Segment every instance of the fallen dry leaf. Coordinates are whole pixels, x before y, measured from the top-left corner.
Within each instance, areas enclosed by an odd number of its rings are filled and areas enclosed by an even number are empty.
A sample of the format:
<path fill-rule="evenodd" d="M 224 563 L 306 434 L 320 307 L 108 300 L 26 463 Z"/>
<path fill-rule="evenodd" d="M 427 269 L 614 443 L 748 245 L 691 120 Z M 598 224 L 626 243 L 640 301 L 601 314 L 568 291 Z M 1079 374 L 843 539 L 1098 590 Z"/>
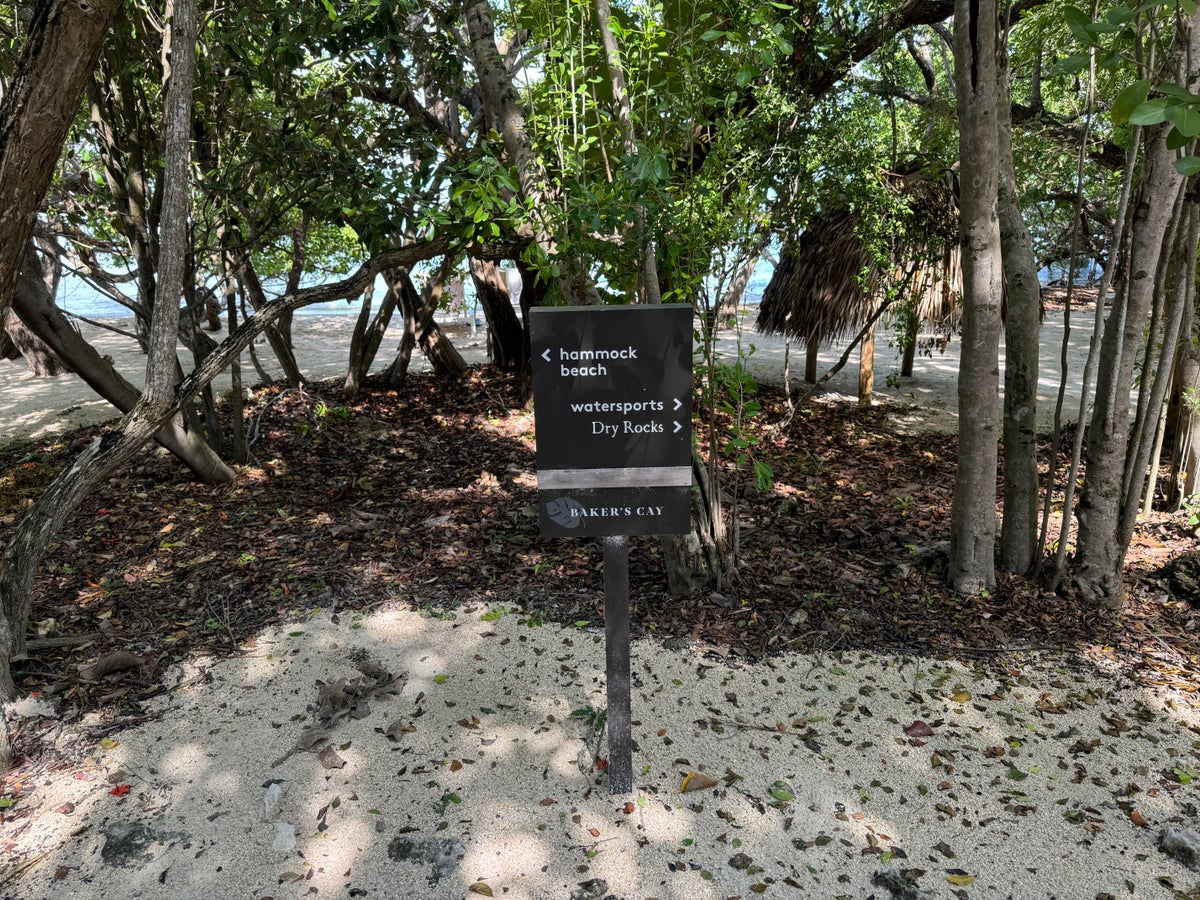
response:
<path fill-rule="evenodd" d="M 318 754 L 318 760 L 325 769 L 338 769 L 343 768 L 346 764 L 346 760 L 340 756 L 332 746 L 328 746 Z"/>
<path fill-rule="evenodd" d="M 95 660 L 80 667 L 80 678 L 86 681 L 95 681 L 105 676 L 116 672 L 138 667 L 144 664 L 145 659 L 130 652 L 122 650 L 117 650 L 103 655 Z"/>
<path fill-rule="evenodd" d="M 681 792 L 686 793 L 713 788 L 718 784 L 717 780 L 701 773 L 693 772 L 689 772 L 683 780 L 681 787 Z"/>

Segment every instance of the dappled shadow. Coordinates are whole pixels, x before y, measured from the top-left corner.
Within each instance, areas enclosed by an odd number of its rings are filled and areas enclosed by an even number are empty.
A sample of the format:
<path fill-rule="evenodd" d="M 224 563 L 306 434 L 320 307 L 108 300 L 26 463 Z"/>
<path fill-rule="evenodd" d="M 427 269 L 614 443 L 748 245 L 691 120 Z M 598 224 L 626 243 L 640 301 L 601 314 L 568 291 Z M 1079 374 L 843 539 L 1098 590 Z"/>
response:
<path fill-rule="evenodd" d="M 1001 895 L 1030 896 L 1036 886 L 1072 884 L 1086 897 L 1122 882 L 1143 897 L 1165 882 L 1189 885 L 1189 871 L 1159 854 L 1146 826 L 1190 821 L 1196 797 L 1192 715 L 1164 707 L 1120 679 L 1058 659 L 1014 654 L 976 665 L 866 653 L 781 654 L 769 663 L 730 668 L 687 649 L 669 652 L 653 641 L 635 641 L 632 658 L 634 793 L 612 797 L 605 776 L 591 765 L 596 744 L 579 713 L 603 705 L 603 644 L 596 628 L 542 625 L 498 606 L 468 605 L 451 615 L 387 608 L 365 615 L 323 613 L 262 632 L 239 655 L 220 661 L 200 656 L 168 676 L 186 682 L 151 706 L 151 721 L 112 733 L 102 746 L 71 730 L 58 743 L 78 740 L 73 759 L 18 791 L 8 828 L 37 823 L 25 843 L 39 847 L 14 886 L 21 895 L 103 898 L 120 891 L 145 897 L 323 895 L 461 898 L 476 884 L 475 895 L 541 898 L 608 895 L 686 900 L 785 891 L 807 896 L 867 896 L 879 867 L 899 867 L 924 888 L 945 884 L 949 875 L 976 881 Z M 340 767 L 326 768 L 309 752 L 273 764 L 309 724 L 319 681 L 355 677 L 364 658 L 408 677 L 403 691 L 330 728 Z M 710 786 L 682 793 L 688 773 L 702 773 Z M 273 779 L 283 781 L 278 805 L 263 806 Z"/>
<path fill-rule="evenodd" d="M 247 413 L 255 457 L 232 487 L 197 486 L 165 452 L 149 450 L 99 489 L 66 524 L 37 584 L 32 625 L 43 632 L 90 635 L 89 656 L 126 648 L 164 663 L 194 650 L 227 651 L 264 624 L 315 607 L 362 610 L 387 601 L 440 608 L 475 599 L 520 605 L 550 620 L 600 622 L 602 553 L 596 541 L 540 540 L 535 513 L 536 487 L 532 413 L 518 405 L 514 384 L 489 369 L 476 369 L 460 384 L 418 375 L 407 392 L 371 391 L 352 404 L 329 382 L 300 391 L 264 390 Z M 1024 579 L 1004 576 L 990 594 L 962 598 L 943 586 L 956 440 L 951 436 L 893 434 L 894 409 L 814 403 L 754 450 L 774 474 L 769 491 L 757 492 L 748 466 L 722 459 L 726 506 L 736 513 L 742 557 L 731 591 L 673 599 L 667 594 L 660 547 L 653 537 L 632 540 L 631 583 L 635 632 L 698 643 L 723 656 L 755 659 L 784 650 L 850 648 L 913 652 L 991 653 L 1015 647 L 1065 649 L 1096 645 L 1135 648 L 1146 631 L 1191 642 L 1186 616 L 1135 591 L 1131 617 L 1105 619 Z M 67 438 L 4 446 L 0 539 L 6 539 L 20 509 L 95 432 L 85 430 Z M 17 671 L 24 689 L 77 689 L 86 709 L 104 693 L 78 683 L 75 652 L 44 650 Z M 1163 517 L 1147 524 L 1148 544 L 1189 541 Z M 760 430 L 784 418 L 783 397 L 764 387 Z"/>
<path fill-rule="evenodd" d="M 87 635 L 85 647 L 42 650 L 18 668 L 20 684 L 90 714 L 86 726 L 56 737 L 59 722 L 28 718 L 18 730 L 8 826 L 39 835 L 27 884 L 100 898 L 117 878 L 153 896 L 181 896 L 182 884 L 224 896 L 234 875 L 261 895 L 314 888 L 385 895 L 397 884 L 416 884 L 420 897 L 459 896 L 479 878 L 505 896 L 559 897 L 598 879 L 619 896 L 720 897 L 778 883 L 799 891 L 864 893 L 878 861 L 931 860 L 953 869 L 938 841 L 978 865 L 1004 870 L 1010 854 L 1026 861 L 1008 891 L 1045 883 L 1054 866 L 1087 868 L 1096 847 L 1115 857 L 1132 845 L 1153 852 L 1130 813 L 1158 822 L 1180 820 L 1191 801 L 1188 710 L 1163 708 L 1131 686 L 1116 720 L 1111 719 L 1115 670 L 1180 690 L 1194 674 L 1192 614 L 1140 582 L 1123 617 L 1103 619 L 1020 578 L 1004 578 L 991 594 L 960 598 L 942 585 L 956 442 L 948 435 L 894 435 L 891 410 L 815 403 L 755 449 L 775 474 L 770 490 L 756 492 L 750 472 L 723 461 L 724 490 L 741 526 L 742 564 L 731 591 L 669 598 L 656 541 L 633 540 L 631 582 L 634 646 L 635 797 L 611 799 L 575 711 L 604 705 L 600 551 L 594 541 L 542 541 L 537 535 L 532 421 L 508 380 L 482 369 L 458 385 L 418 376 L 406 392 L 371 392 L 350 404 L 333 384 L 262 392 L 247 417 L 259 440 L 236 485 L 195 486 L 165 454 L 150 449 L 95 494 L 65 526 L 37 586 L 33 624 L 52 634 Z M 335 728 L 332 742 L 347 766 L 327 771 L 308 753 L 271 767 L 303 731 L 320 680 L 353 676 L 363 654 L 410 678 L 404 693 Z M 6 537 L 21 509 L 95 431 L 3 447 L 2 529 Z M 83 682 L 78 664 L 118 649 L 137 653 L 146 663 Z M 1128 801 L 1109 785 L 1160 782 L 1102 823 L 1089 811 Z M 290 786 L 275 820 L 262 822 L 264 783 L 282 777 Z M 1138 548 L 1179 539 L 1177 526 L 1162 516 L 1141 531 Z M 1065 807 L 1029 798 L 1062 787 L 1058 772 L 1076 775 L 1086 766 Z M 1086 770 L 1093 740 L 1136 762 Z M 717 783 L 696 796 L 678 793 L 688 771 L 707 772 Z M 783 419 L 783 397 L 764 389 L 762 427 Z M 296 851 L 272 851 L 278 823 L 295 825 Z M 448 839 L 453 866 L 437 878 L 428 855 Z M 1029 662 L 1030 650 L 1065 650 L 1061 663 Z M 1018 837 L 1032 832 L 1060 850 L 1037 853 Z M 903 730 L 916 719 L 932 725 L 931 741 Z M 380 731 L 397 721 L 411 727 L 393 744 Z M 1168 753 L 1146 773 L 1145 745 Z M 1106 665 L 1101 674 L 1072 666 L 1082 656 Z M 1092 866 L 1099 890 L 1113 872 Z M 133 859 L 117 854 L 123 833 Z"/>

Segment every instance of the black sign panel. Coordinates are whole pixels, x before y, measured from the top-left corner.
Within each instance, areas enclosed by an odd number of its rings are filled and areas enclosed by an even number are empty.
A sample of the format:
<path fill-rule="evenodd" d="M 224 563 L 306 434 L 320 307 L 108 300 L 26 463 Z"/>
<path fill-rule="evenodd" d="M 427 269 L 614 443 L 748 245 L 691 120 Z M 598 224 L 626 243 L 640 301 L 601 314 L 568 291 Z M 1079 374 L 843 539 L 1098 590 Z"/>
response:
<path fill-rule="evenodd" d="M 536 308 L 530 314 L 539 492 L 539 517 L 542 536 L 586 536 L 687 533 L 690 525 L 691 453 L 692 307 L 685 304 L 643 306 Z"/>

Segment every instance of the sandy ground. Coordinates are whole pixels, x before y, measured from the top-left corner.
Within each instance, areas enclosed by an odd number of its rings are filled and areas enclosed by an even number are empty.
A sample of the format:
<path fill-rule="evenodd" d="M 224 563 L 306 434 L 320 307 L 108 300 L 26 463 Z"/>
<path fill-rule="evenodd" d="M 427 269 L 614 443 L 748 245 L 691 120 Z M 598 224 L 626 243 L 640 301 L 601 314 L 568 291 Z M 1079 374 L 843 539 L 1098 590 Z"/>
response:
<path fill-rule="evenodd" d="M 359 613 L 330 609 L 297 613 L 293 624 L 266 630 L 227 659 L 191 658 L 166 673 L 168 689 L 141 725 L 124 727 L 73 717 L 68 705 L 27 698 L 8 709 L 16 727 L 39 730 L 66 762 L 58 768 L 16 772 L 0 801 L 0 896 L 27 898 L 375 897 L 380 898 L 668 898 L 698 900 L 737 897 L 1173 898 L 1200 886 L 1186 851 L 1164 852 L 1161 845 L 1199 848 L 1200 719 L 1187 697 L 1156 692 L 1123 679 L 1097 647 L 1069 656 L 1010 651 L 980 663 L 859 653 L 787 654 L 753 665 L 731 664 L 717 648 L 636 640 L 632 649 L 634 791 L 616 796 L 590 759 L 608 752 L 588 715 L 605 705 L 603 636 L 590 627 L 545 625 L 513 608 L 468 597 L 453 611 L 423 610 L 416 586 L 411 603 Z M 19 374 L 0 369 L 8 433 L 63 426 L 64 405 L 84 405 L 65 378 L 43 394 L 40 413 Z M 921 374 L 899 390 L 925 404 L 949 404 L 952 352 L 921 364 Z M 343 322 L 311 322 L 318 348 L 330 351 Z"/>
<path fill-rule="evenodd" d="M 75 375 L 34 378 L 21 361 L 0 361 L 0 440 L 53 433 L 114 418 L 116 412 Z M 875 402 L 917 406 L 911 414 L 902 416 L 897 427 L 911 431 L 932 430 L 953 431 L 957 424 L 957 375 L 961 345 L 956 335 L 944 350 L 918 357 L 912 378 L 899 378 L 899 351 L 887 346 L 887 335 L 881 331 L 877 343 L 875 369 Z M 293 334 L 298 359 L 306 376 L 313 380 L 344 377 L 354 316 L 297 316 Z M 724 330 L 718 348 L 723 359 L 733 360 L 743 353 L 749 369 L 764 383 L 783 384 L 786 364 L 789 385 L 800 387 L 804 369 L 803 348 L 788 347 L 784 339 L 755 334 L 748 318 L 741 334 Z M 1043 324 L 1038 421 L 1041 432 L 1050 431 L 1060 380 L 1060 358 L 1064 332 L 1063 313 L 1051 311 Z M 1064 421 L 1076 421 L 1092 313 L 1075 312 L 1068 344 Z M 144 357 L 132 337 L 83 323 L 81 332 L 115 362 L 122 374 L 136 385 L 144 384 Z M 822 397 L 829 401 L 855 400 L 858 393 L 859 355 L 856 350 L 842 370 L 822 388 Z M 447 325 L 454 343 L 470 364 L 487 361 L 486 332 L 480 327 L 474 335 L 464 324 Z M 844 343 L 821 349 L 819 372 L 821 376 L 841 358 Z M 256 351 L 267 372 L 277 377 L 280 371 L 264 338 L 258 339 Z M 399 340 L 385 340 L 371 371 L 387 368 Z M 258 380 L 247 356 L 243 363 L 243 382 L 250 385 Z M 418 352 L 413 358 L 412 371 L 428 370 L 428 364 Z M 106 320 L 105 324 L 128 331 L 128 321 Z M 217 390 L 228 390 L 228 377 L 216 381 Z"/>

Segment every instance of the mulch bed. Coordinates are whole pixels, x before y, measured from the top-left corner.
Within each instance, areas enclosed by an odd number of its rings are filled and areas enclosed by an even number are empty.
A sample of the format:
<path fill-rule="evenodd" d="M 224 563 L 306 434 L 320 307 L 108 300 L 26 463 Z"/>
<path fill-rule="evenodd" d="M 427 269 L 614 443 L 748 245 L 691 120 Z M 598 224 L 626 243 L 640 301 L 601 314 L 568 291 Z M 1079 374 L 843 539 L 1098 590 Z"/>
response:
<path fill-rule="evenodd" d="M 542 540 L 537 533 L 532 412 L 520 405 L 513 380 L 483 367 L 456 384 L 418 375 L 402 393 L 369 389 L 353 403 L 331 382 L 300 390 L 265 389 L 246 412 L 256 443 L 234 486 L 197 485 L 167 453 L 149 448 L 84 502 L 65 524 L 37 581 L 30 630 L 77 645 L 44 648 L 15 667 L 19 689 L 63 696 L 79 711 L 136 712 L 141 700 L 162 690 L 158 675 L 165 665 L 196 654 L 233 654 L 262 627 L 332 605 L 347 616 L 397 602 L 437 615 L 456 604 L 481 600 L 517 606 L 549 622 L 602 621 L 602 548 L 593 540 Z M 632 539 L 630 574 L 634 632 L 691 645 L 736 663 L 791 650 L 863 650 L 997 658 L 1013 650 L 1058 649 L 1109 657 L 1147 681 L 1190 692 L 1197 681 L 1196 617 L 1188 603 L 1169 599 L 1153 574 L 1169 558 L 1196 547 L 1183 515 L 1154 514 L 1141 528 L 1130 554 L 1130 601 L 1120 615 L 1099 613 L 1023 577 L 1001 576 L 993 592 L 962 597 L 943 586 L 956 441 L 946 434 L 896 435 L 888 425 L 894 410 L 815 402 L 785 425 L 785 397 L 763 388 L 754 456 L 774 472 L 771 490 L 758 492 L 748 465 L 722 456 L 724 492 L 740 526 L 741 565 L 728 589 L 673 599 L 668 593 L 658 540 Z M 93 427 L 66 436 L 0 446 L 0 540 L 7 541 L 20 511 L 98 431 Z M 140 663 L 97 674 L 94 663 L 129 653 Z"/>

